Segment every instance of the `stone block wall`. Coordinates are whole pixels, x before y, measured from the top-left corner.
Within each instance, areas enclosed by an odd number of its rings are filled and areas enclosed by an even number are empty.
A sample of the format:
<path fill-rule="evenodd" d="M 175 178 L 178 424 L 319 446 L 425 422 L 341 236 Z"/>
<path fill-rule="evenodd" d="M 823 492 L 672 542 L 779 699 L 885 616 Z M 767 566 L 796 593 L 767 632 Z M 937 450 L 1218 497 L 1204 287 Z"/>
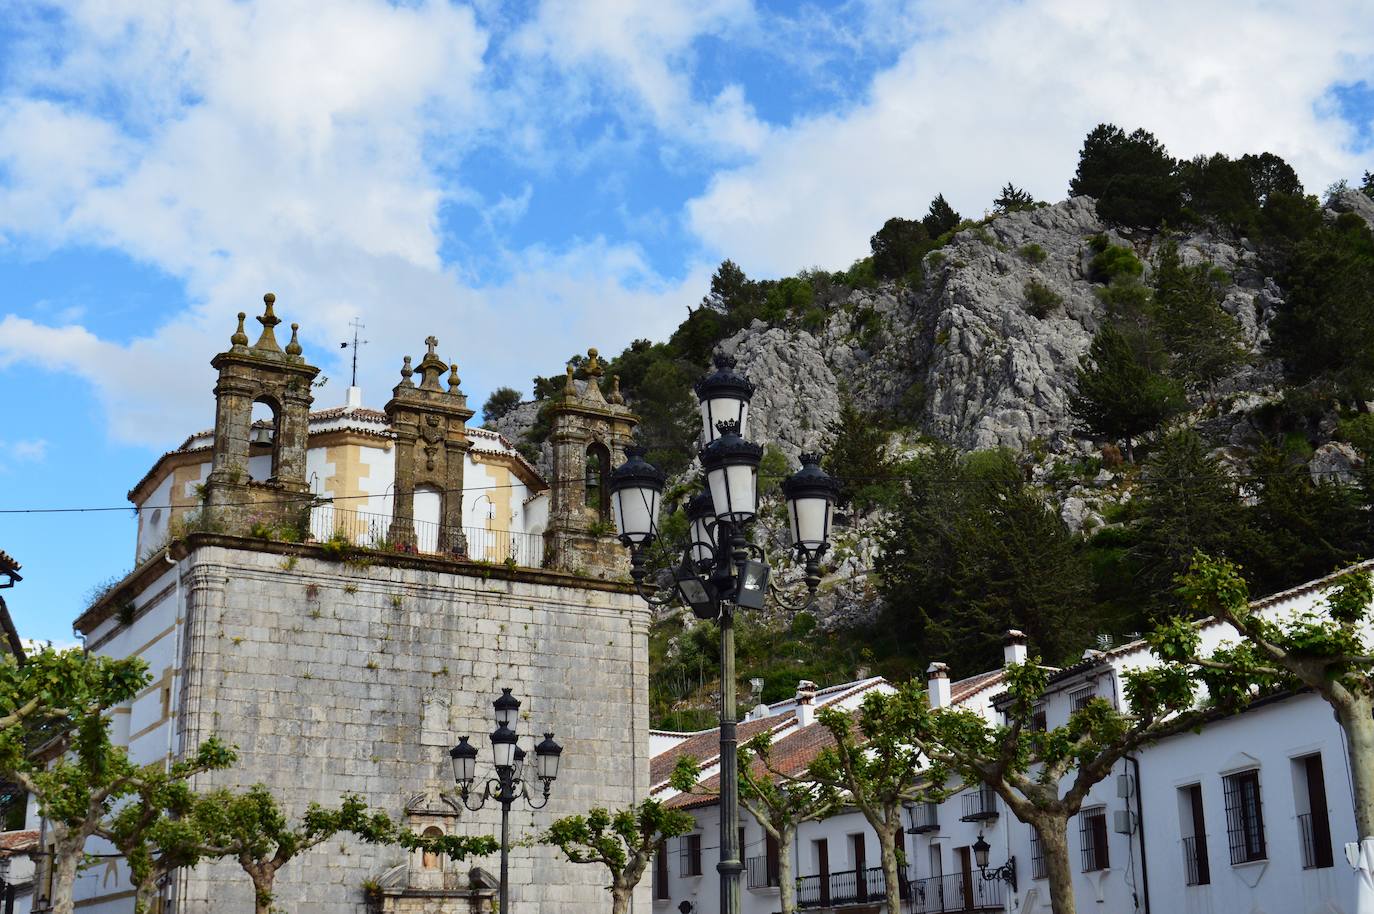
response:
<path fill-rule="evenodd" d="M 453 792 L 448 750 L 462 733 L 483 749 L 478 775 L 490 770 L 491 703 L 504 685 L 521 699 L 520 740 L 528 752 L 548 728 L 565 747 L 561 772 L 548 807 L 538 812 L 517 804 L 511 815 L 513 842 L 538 834 L 551 820 L 596 806 L 620 807 L 648 794 L 647 609 L 623 589 L 539 572 L 484 578 L 482 570 L 436 560 L 359 567 L 302 554 L 212 544 L 193 546 L 185 579 L 188 615 L 184 654 L 187 677 L 180 715 L 181 745 L 189 747 L 213 733 L 239 746 L 240 765 L 206 777 L 203 786 L 245 786 L 262 781 L 295 817 L 312 801 L 335 804 L 343 793 L 356 792 L 397 819 L 407 819 L 406 806 L 427 812 L 410 818 L 419 829 L 437 823 L 452 833 L 499 834 L 499 806 L 444 815 L 439 792 Z M 341 836 L 289 864 L 278 876 L 276 903 L 294 914 L 335 914 L 368 910 L 362 884 L 409 860 L 402 849 L 370 847 Z M 550 847 L 515 847 L 511 856 L 512 911 L 536 913 L 610 910 L 602 868 L 565 863 Z M 178 914 L 251 911 L 251 883 L 235 863 L 221 861 L 177 876 Z M 494 857 L 455 865 L 464 873 L 475 865 L 497 873 Z M 647 880 L 635 908 L 650 911 Z"/>

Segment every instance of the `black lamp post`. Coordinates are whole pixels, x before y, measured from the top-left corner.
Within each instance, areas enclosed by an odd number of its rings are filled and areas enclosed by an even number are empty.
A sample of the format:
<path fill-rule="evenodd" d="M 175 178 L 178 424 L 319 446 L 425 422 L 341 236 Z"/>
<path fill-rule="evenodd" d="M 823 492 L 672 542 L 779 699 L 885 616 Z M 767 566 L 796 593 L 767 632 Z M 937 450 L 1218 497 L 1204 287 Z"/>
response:
<path fill-rule="evenodd" d="M 988 865 L 990 846 L 980 832 L 973 846 L 975 861 L 980 870 L 983 881 L 1006 881 L 1010 886 L 1013 893 L 1017 891 L 1015 856 L 1010 857 L 1006 863 L 989 871 Z"/>
<path fill-rule="evenodd" d="M 527 754 L 519 745 L 515 728 L 520 702 L 514 698 L 510 688 L 502 688 L 502 694 L 493 703 L 496 728 L 490 735 L 495 772 L 475 794 L 472 789 L 476 778 L 477 747 L 471 745 L 467 736 L 460 736 L 458 744 L 450 750 L 454 776 L 464 806 L 473 812 L 481 809 L 489 798 L 501 804 L 500 910 L 506 914 L 510 911 L 508 903 L 509 811 L 515 800 L 523 798 L 531 808 L 540 809 L 547 805 L 553 783 L 557 777 L 562 747 L 554 741 L 552 732 L 545 732 L 543 741 L 534 746 L 536 761 L 535 774 L 543 789 L 537 794 L 531 792 L 532 785 L 526 777 L 525 764 Z"/>
<path fill-rule="evenodd" d="M 686 508 L 690 538 L 678 564 L 654 577 L 658 582 L 671 577 L 671 586 L 655 592 L 645 589 L 647 551 L 658 535 L 657 514 L 666 479 L 662 473 L 643 460 L 643 449 L 627 448 L 627 461 L 612 472 L 609 482 L 620 540 L 631 551 L 631 575 L 642 598 L 656 607 L 680 600 L 700 619 L 717 619 L 720 625 L 722 677 L 720 713 L 720 914 L 739 914 L 741 861 L 737 826 L 738 810 L 735 660 L 733 621 L 735 609 L 762 609 L 767 595 L 790 609 L 810 605 L 820 581 L 819 561 L 828 548 L 831 517 L 840 486 L 820 468 L 818 455 L 802 455 L 803 468 L 783 483 L 796 559 L 806 564 L 807 601 L 792 607 L 772 584 L 764 550 L 748 541 L 746 530 L 756 517 L 758 506 L 758 471 L 764 448 L 744 439 L 754 385 L 734 370 L 735 359 L 717 355 L 713 372 L 696 383 L 702 422 L 701 462 L 706 489 L 691 500 Z"/>

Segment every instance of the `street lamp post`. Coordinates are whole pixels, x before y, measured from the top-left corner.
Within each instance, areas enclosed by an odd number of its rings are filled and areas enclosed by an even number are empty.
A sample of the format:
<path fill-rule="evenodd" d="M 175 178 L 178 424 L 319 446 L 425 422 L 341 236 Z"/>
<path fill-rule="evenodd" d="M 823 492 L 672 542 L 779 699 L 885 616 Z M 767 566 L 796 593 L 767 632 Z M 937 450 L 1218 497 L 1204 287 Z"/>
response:
<path fill-rule="evenodd" d="M 465 735 L 450 751 L 454 777 L 464 806 L 473 812 L 481 809 L 489 798 L 501 804 L 501 846 L 499 896 L 501 914 L 509 914 L 509 810 L 516 800 L 523 798 L 532 809 L 540 809 L 547 805 L 553 783 L 557 777 L 562 748 L 553 738 L 553 732 L 545 732 L 543 741 L 535 745 L 536 776 L 543 788 L 538 795 L 532 794 L 525 767 L 526 752 L 519 746 L 515 728 L 520 702 L 514 698 L 510 688 L 503 688 L 502 693 L 493 703 L 496 728 L 489 736 L 492 746 L 495 775 L 487 779 L 475 794 L 472 789 L 476 778 L 477 749 Z"/>
<path fill-rule="evenodd" d="M 642 597 L 656 607 L 680 600 L 700 619 L 718 619 L 721 643 L 720 738 L 720 909 L 723 914 L 739 914 L 741 859 L 738 836 L 738 805 L 734 615 L 737 609 L 762 609 L 767 594 L 783 605 L 790 606 L 772 582 L 764 550 L 748 541 L 747 530 L 756 517 L 758 505 L 758 470 L 764 449 L 744 438 L 754 384 L 734 370 L 735 359 L 717 355 L 713 372 L 696 383 L 702 422 L 701 463 L 705 478 L 704 491 L 689 501 L 686 511 L 690 529 L 689 540 L 677 565 L 654 578 L 670 577 L 672 585 L 646 592 L 648 550 L 658 536 L 657 517 L 665 482 L 664 474 L 645 461 L 642 448 L 626 448 L 627 461 L 612 472 L 609 483 L 620 541 L 631 551 L 631 576 Z M 819 584 L 819 561 L 827 550 L 833 507 L 838 495 L 838 483 L 821 469 L 819 455 L 803 454 L 801 470 L 784 481 L 793 551 L 805 568 L 806 602 L 789 608 L 808 606 Z"/>

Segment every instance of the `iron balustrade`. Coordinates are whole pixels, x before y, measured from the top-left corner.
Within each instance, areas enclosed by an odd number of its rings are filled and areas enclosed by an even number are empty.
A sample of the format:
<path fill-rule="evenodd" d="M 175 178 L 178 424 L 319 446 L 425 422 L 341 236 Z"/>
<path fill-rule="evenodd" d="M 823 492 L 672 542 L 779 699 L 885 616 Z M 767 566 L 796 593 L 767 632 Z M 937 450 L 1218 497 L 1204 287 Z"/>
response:
<path fill-rule="evenodd" d="M 931 802 L 924 802 L 916 805 L 911 814 L 912 824 L 909 831 L 916 834 L 935 831 L 939 830 L 938 813 L 938 804 Z"/>
<path fill-rule="evenodd" d="M 998 818 L 997 796 L 994 790 L 986 787 L 981 787 L 963 793 L 961 821 L 984 821 Z"/>
<path fill-rule="evenodd" d="M 1302 865 L 1304 869 L 1318 868 L 1317 850 L 1311 813 L 1297 815 L 1299 827 L 1302 858 Z"/>
<path fill-rule="evenodd" d="M 454 527 L 430 521 L 410 519 L 414 535 L 413 542 L 391 539 L 393 516 L 341 508 L 327 503 L 313 507 L 310 518 L 310 536 L 316 542 L 343 541 L 356 547 L 436 555 L 454 555 L 471 560 L 531 568 L 544 567 L 545 547 L 543 534 L 488 529 L 479 527 Z"/>
<path fill-rule="evenodd" d="M 826 880 L 818 875 L 800 877 L 797 881 L 797 903 L 799 908 L 829 907 L 882 901 L 886 896 L 886 881 L 882 867 L 872 867 L 861 871 L 851 870 L 832 872 Z M 911 900 L 913 883 L 899 870 L 899 895 L 902 900 Z"/>
<path fill-rule="evenodd" d="M 748 889 L 760 889 L 776 887 L 780 886 L 778 860 L 774 858 L 770 860 L 767 856 L 756 856 L 749 858 L 745 861 L 747 884 Z"/>
<path fill-rule="evenodd" d="M 1184 837 L 1182 843 L 1185 867 L 1185 884 L 1190 886 L 1210 884 L 1210 866 L 1207 854 L 1206 843 L 1206 835 Z"/>
<path fill-rule="evenodd" d="M 978 872 L 958 873 L 916 880 L 911 885 L 909 893 L 914 914 L 940 914 L 944 912 L 1001 911 L 1005 905 L 1005 882 L 1000 879 L 992 880 L 983 880 Z"/>

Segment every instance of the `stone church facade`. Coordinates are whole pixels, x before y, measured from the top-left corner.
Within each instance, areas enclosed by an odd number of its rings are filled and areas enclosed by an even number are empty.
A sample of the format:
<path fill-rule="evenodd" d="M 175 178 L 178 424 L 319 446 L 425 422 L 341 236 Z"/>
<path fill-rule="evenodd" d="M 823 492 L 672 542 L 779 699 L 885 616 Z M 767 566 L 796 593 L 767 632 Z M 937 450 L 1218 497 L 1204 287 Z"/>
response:
<path fill-rule="evenodd" d="M 507 686 L 522 700 L 519 730 L 526 751 L 549 729 L 564 746 L 563 765 L 547 808 L 512 807 L 512 840 L 534 837 L 554 819 L 598 806 L 622 807 L 648 795 L 648 610 L 625 582 L 626 565 L 601 504 L 606 472 L 621 455 L 635 424 L 613 381 L 605 393 L 596 374 L 562 400 L 554 422 L 555 478 L 546 483 L 523 464 L 519 481 L 530 498 L 547 497 L 554 508 L 541 517 L 543 550 L 494 561 L 472 557 L 464 485 L 478 439 L 454 367 L 441 361 L 434 339 L 416 370 L 407 365 L 380 422 L 371 410 L 371 430 L 352 429 L 349 446 L 391 452 L 386 535 L 319 530 L 320 497 L 306 471 L 316 450 L 341 447 L 337 424 L 323 425 L 309 409 L 314 368 L 305 362 L 295 332 L 285 348 L 276 344 L 274 302 L 268 300 L 260 341 L 250 346 L 241 325 L 214 363 L 220 372 L 213 443 L 194 457 L 167 455 L 132 496 L 142 495 L 141 516 L 152 509 L 157 478 L 204 479 L 166 546 L 140 544 L 141 564 L 75 622 L 93 653 L 145 658 L 155 679 L 144 693 L 114 715 L 113 734 L 140 764 L 153 764 L 186 752 L 213 734 L 239 747 L 238 766 L 203 777 L 198 787 L 267 785 L 292 817 L 351 792 L 423 833 L 497 834 L 499 805 L 469 813 L 455 799 L 447 750 L 465 733 L 484 749 L 478 771 L 488 770 L 491 701 Z M 455 863 L 395 848 L 377 848 L 341 835 L 287 865 L 277 877 L 276 904 L 294 914 L 454 914 L 494 909 L 496 857 Z M 513 912 L 596 911 L 610 904 L 601 868 L 567 863 L 551 848 L 516 846 L 511 855 Z M 163 911 L 205 914 L 252 909 L 252 885 L 235 861 L 220 861 L 177 872 L 164 892 Z M 131 912 L 132 900 L 123 863 L 113 859 L 83 875 L 77 891 L 83 911 Z M 427 484 L 439 493 L 437 536 L 427 540 L 416 532 L 415 495 Z M 261 433 L 250 415 L 254 401 L 271 405 L 270 434 Z M 255 457 L 271 460 L 254 474 L 248 465 Z M 520 466 L 513 455 L 491 455 L 510 467 Z"/>

